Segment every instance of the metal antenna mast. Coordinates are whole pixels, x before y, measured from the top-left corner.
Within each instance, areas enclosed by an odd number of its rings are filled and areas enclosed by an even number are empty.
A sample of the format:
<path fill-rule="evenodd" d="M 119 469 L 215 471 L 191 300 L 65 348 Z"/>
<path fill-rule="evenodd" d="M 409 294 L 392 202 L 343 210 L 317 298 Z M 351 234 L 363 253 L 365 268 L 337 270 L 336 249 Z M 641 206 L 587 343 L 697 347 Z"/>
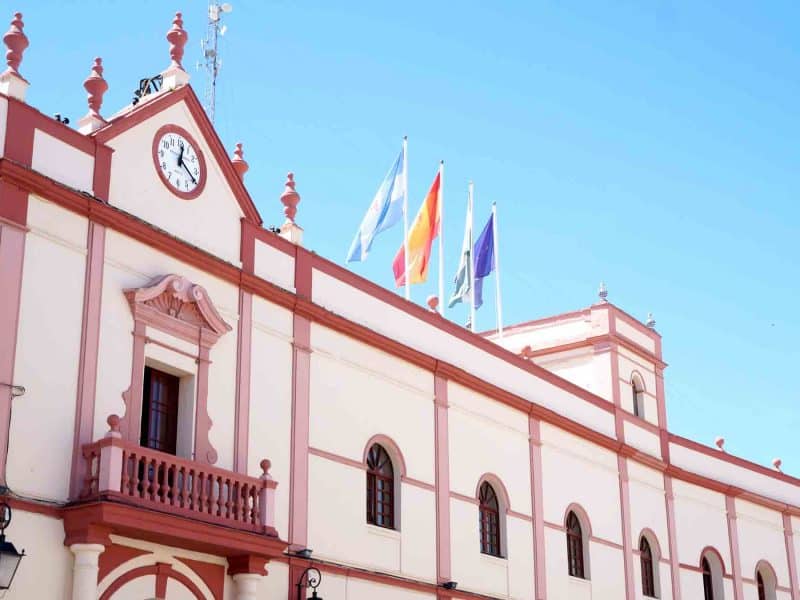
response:
<path fill-rule="evenodd" d="M 207 74 L 207 79 L 205 93 L 205 109 L 210 120 L 214 123 L 216 92 L 216 82 L 222 63 L 220 56 L 220 37 L 224 36 L 227 28 L 222 22 L 223 15 L 231 12 L 233 8 L 230 3 L 217 4 L 214 0 L 210 0 L 208 10 L 208 23 L 206 36 L 201 42 L 204 60 L 202 64 L 198 62 L 198 70 L 202 66 Z"/>

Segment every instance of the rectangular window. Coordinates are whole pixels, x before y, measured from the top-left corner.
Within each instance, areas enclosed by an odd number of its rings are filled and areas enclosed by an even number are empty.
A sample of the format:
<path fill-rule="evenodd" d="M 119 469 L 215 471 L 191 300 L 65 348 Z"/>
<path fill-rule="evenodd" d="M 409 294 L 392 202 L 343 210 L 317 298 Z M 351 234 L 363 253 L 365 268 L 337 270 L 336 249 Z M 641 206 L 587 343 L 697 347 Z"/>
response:
<path fill-rule="evenodd" d="M 145 367 L 143 391 L 142 417 L 140 443 L 143 446 L 174 455 L 176 454 L 177 444 L 179 387 L 179 377 L 158 370 L 151 367 Z"/>

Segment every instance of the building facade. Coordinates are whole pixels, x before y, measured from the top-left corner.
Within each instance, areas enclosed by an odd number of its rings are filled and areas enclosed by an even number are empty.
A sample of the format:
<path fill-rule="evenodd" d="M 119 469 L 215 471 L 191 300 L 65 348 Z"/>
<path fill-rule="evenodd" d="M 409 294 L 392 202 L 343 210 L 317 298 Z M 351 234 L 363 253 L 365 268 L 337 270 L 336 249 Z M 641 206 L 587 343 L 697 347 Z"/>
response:
<path fill-rule="evenodd" d="M 800 479 L 669 433 L 659 333 L 603 300 L 583 310 L 511 327 L 502 336 L 475 335 L 305 249 L 297 219 L 298 194 L 291 174 L 280 197 L 287 220 L 278 232 L 266 229 L 243 182 L 247 166 L 240 147 L 229 158 L 188 82 L 181 60 L 187 37 L 178 14 L 167 35 L 170 61 L 160 87 L 106 120 L 101 114 L 105 77 L 98 59 L 85 83 L 90 110 L 74 129 L 27 105 L 21 58 L 28 42 L 20 16 L 15 16 L 6 41 L 8 68 L 0 79 L 0 479 L 14 518 L 5 535 L 27 553 L 5 598 L 96 600 L 253 600 L 306 598 L 308 566 L 322 573 L 317 593 L 327 600 L 535 599 L 800 600 Z"/>

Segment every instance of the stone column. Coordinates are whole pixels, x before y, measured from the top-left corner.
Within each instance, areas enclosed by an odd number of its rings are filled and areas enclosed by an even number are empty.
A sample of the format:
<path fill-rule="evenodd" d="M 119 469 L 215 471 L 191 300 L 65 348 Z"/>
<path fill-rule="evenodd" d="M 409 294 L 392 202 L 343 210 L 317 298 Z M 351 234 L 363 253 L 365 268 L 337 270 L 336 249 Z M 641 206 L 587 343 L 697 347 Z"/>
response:
<path fill-rule="evenodd" d="M 258 583 L 262 576 L 254 573 L 241 573 L 233 576 L 234 588 L 234 593 L 233 600 L 256 600 L 257 594 Z"/>
<path fill-rule="evenodd" d="M 72 600 L 97 600 L 97 583 L 99 567 L 98 568 L 99 557 L 105 548 L 102 544 L 93 544 L 78 543 L 68 546 L 74 555 Z"/>

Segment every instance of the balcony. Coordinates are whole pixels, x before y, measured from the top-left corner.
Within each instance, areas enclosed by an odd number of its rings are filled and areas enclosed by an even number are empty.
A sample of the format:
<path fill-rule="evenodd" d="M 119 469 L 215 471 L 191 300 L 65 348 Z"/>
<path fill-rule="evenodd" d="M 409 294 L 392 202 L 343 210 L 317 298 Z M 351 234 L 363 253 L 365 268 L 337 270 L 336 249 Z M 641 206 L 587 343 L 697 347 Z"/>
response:
<path fill-rule="evenodd" d="M 275 493 L 277 484 L 269 474 L 270 460 L 261 460 L 261 477 L 253 477 L 146 448 L 122 439 L 119 430 L 119 418 L 114 414 L 107 419 L 111 430 L 100 440 L 83 446 L 84 475 L 78 500 L 67 509 L 65 519 L 67 541 L 96 536 L 98 530 L 102 537 L 115 533 L 227 556 L 256 554 L 268 557 L 280 554 L 285 547 L 275 528 Z"/>

